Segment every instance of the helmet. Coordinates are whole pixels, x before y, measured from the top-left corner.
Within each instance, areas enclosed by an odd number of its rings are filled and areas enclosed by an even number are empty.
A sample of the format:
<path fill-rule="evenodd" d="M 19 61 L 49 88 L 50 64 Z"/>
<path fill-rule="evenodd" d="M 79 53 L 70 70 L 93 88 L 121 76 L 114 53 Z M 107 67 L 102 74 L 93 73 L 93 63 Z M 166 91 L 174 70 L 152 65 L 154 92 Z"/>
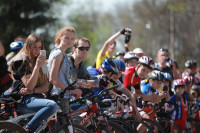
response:
<path fill-rule="evenodd" d="M 10 45 L 11 50 L 13 51 L 17 51 L 24 47 L 24 43 L 21 41 L 15 41 L 17 42 L 12 42 Z"/>
<path fill-rule="evenodd" d="M 119 66 L 120 70 L 121 71 L 125 71 L 125 66 L 124 62 L 118 59 L 114 59 L 115 63 L 116 61 Z"/>
<path fill-rule="evenodd" d="M 185 86 L 185 84 L 181 79 L 177 79 L 175 80 L 174 80 L 173 84 L 173 88 L 174 88 L 178 86 Z"/>
<path fill-rule="evenodd" d="M 134 54 L 132 54 L 129 52 L 125 54 L 124 59 L 126 61 L 130 60 L 131 59 L 137 59 L 138 61 L 139 58 L 140 57 Z"/>
<path fill-rule="evenodd" d="M 163 73 L 157 70 L 152 71 L 149 75 L 149 79 L 158 80 L 159 80 L 163 81 L 164 77 Z"/>
<path fill-rule="evenodd" d="M 126 54 L 123 52 L 117 52 L 115 55 L 115 57 L 117 57 L 121 55 L 124 56 Z"/>
<path fill-rule="evenodd" d="M 139 63 L 144 65 L 150 68 L 154 68 L 154 62 L 152 58 L 147 56 L 143 56 L 139 58 Z"/>
<path fill-rule="evenodd" d="M 111 58 L 107 58 L 103 61 L 102 66 L 102 67 L 111 72 L 114 74 L 118 75 L 120 71 L 119 68 L 119 64 L 118 66 L 117 62 L 113 61 L 115 60 Z"/>
<path fill-rule="evenodd" d="M 192 90 L 197 92 L 199 97 L 200 95 L 200 86 L 198 85 L 193 85 L 192 88 Z"/>
<path fill-rule="evenodd" d="M 192 84 L 193 82 L 193 77 L 191 76 L 184 76 L 183 78 L 182 76 L 182 81 L 186 84 Z"/>
<path fill-rule="evenodd" d="M 190 68 L 194 66 L 197 66 L 197 64 L 196 60 L 187 60 L 185 63 L 185 67 L 188 68 Z"/>
<path fill-rule="evenodd" d="M 170 73 L 164 72 L 163 71 L 164 78 L 165 80 L 172 81 L 173 79 L 172 75 Z"/>

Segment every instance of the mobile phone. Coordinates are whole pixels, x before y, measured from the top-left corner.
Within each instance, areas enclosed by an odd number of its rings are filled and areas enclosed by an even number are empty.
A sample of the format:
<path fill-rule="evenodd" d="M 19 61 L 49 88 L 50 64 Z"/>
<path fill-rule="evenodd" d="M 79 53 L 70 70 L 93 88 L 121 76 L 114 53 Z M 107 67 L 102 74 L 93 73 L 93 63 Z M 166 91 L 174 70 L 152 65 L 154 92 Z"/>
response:
<path fill-rule="evenodd" d="M 163 86 L 162 92 L 163 91 L 167 92 L 168 88 L 167 86 Z"/>
<path fill-rule="evenodd" d="M 46 57 L 46 50 L 40 50 L 40 55 L 42 52 L 42 56 Z"/>

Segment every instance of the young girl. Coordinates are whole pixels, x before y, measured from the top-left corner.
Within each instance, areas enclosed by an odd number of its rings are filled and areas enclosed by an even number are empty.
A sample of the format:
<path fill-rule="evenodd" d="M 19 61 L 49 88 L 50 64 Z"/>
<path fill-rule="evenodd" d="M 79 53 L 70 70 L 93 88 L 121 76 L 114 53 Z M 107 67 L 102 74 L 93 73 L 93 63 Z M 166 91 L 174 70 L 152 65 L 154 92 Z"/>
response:
<path fill-rule="evenodd" d="M 20 93 L 23 97 L 22 101 L 19 105 L 19 109 L 24 112 L 26 113 L 31 112 L 37 112 L 34 116 L 25 127 L 28 132 L 31 132 L 36 130 L 43 120 L 45 120 L 54 113 L 55 113 L 57 108 L 57 104 L 54 101 L 50 100 L 44 98 L 42 93 L 44 93 L 48 91 L 48 83 L 46 78 L 41 69 L 42 65 L 45 61 L 46 57 L 42 56 L 42 54 L 40 54 L 40 50 L 44 49 L 44 44 L 42 39 L 40 35 L 34 34 L 32 34 L 27 37 L 25 48 L 24 46 L 21 51 L 12 59 L 10 67 L 13 76 L 15 80 L 15 89 L 18 89 Z"/>

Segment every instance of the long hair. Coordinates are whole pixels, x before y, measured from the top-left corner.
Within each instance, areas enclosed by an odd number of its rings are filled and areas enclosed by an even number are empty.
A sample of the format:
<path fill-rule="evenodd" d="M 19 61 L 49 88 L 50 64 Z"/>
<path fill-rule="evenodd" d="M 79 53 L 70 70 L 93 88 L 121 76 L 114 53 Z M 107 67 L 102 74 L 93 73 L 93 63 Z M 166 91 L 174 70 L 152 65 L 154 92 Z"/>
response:
<path fill-rule="evenodd" d="M 32 50 L 35 45 L 35 43 L 40 42 L 42 43 L 42 49 L 41 47 L 42 51 L 44 49 L 44 45 L 43 40 L 41 36 L 37 34 L 32 34 L 30 35 L 29 35 L 25 43 L 25 45 L 20 51 L 12 60 L 11 62 L 13 61 L 20 56 L 23 56 L 23 62 L 27 61 L 28 63 L 27 69 L 31 72 L 33 72 L 33 70 L 35 66 L 37 58 L 33 56 Z M 41 68 L 40 67 L 39 74 L 36 86 L 39 86 L 45 83 L 46 79 L 46 77 L 43 73 Z M 8 70 L 11 70 L 11 66 L 10 69 Z M 25 74 L 26 76 L 26 73 Z"/>

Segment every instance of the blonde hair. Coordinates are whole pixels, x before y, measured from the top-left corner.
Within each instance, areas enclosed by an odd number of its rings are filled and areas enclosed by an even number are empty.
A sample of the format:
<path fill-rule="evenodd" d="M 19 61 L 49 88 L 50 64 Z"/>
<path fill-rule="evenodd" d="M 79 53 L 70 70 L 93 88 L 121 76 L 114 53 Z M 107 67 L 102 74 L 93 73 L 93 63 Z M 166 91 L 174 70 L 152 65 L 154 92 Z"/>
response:
<path fill-rule="evenodd" d="M 43 40 L 41 36 L 37 34 L 31 34 L 31 36 L 30 34 L 26 40 L 25 45 L 20 51 L 11 61 L 11 62 L 15 61 L 15 59 L 21 57 L 19 56 L 23 56 L 23 62 L 28 61 L 28 64 L 27 69 L 31 72 L 32 72 L 34 68 L 36 63 L 37 57 L 34 57 L 32 51 L 33 46 L 34 48 L 35 43 L 40 42 L 42 43 L 42 49 L 44 49 L 44 45 Z M 41 67 L 40 70 L 37 82 L 36 87 L 39 86 L 43 85 L 46 81 L 46 77 L 43 73 Z M 13 73 L 11 67 L 12 69 L 12 62 L 11 64 L 9 70 L 10 70 L 12 74 Z"/>

